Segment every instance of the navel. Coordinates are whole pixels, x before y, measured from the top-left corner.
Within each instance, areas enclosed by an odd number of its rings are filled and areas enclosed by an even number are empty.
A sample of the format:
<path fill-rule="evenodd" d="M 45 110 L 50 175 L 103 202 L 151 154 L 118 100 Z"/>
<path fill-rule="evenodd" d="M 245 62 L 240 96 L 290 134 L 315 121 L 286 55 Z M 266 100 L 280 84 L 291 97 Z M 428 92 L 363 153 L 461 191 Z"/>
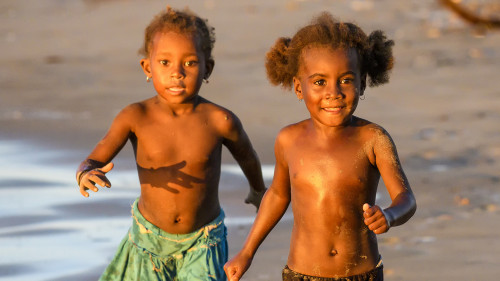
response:
<path fill-rule="evenodd" d="M 181 222 L 181 218 L 182 217 L 178 216 L 176 218 L 175 216 L 174 223 L 176 224 Z"/>
<path fill-rule="evenodd" d="M 334 256 L 338 255 L 338 251 L 335 249 L 331 249 L 330 253 L 328 254 L 333 257 Z"/>

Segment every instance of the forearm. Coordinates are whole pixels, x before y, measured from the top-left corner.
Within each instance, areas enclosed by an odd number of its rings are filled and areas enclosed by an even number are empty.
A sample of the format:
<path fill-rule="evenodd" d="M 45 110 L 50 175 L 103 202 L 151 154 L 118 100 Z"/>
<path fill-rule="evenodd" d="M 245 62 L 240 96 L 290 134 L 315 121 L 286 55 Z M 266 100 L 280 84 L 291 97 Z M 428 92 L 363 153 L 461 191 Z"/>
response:
<path fill-rule="evenodd" d="M 416 201 L 414 196 L 411 191 L 406 191 L 397 195 L 393 200 L 392 204 L 386 209 L 383 211 L 390 217 L 386 219 L 388 219 L 391 227 L 401 225 L 408 221 L 412 217 L 416 210 Z"/>
<path fill-rule="evenodd" d="M 243 157 L 236 159 L 249 183 L 251 189 L 256 192 L 263 192 L 266 188 L 263 179 L 261 167 L 261 164 L 257 155 L 253 148 L 248 154 Z"/>
<path fill-rule="evenodd" d="M 284 214 L 290 202 L 289 198 L 279 195 L 270 188 L 265 194 L 263 199 L 255 221 L 243 246 L 241 252 L 248 256 L 253 257 L 258 248 L 270 232 L 279 221 Z"/>

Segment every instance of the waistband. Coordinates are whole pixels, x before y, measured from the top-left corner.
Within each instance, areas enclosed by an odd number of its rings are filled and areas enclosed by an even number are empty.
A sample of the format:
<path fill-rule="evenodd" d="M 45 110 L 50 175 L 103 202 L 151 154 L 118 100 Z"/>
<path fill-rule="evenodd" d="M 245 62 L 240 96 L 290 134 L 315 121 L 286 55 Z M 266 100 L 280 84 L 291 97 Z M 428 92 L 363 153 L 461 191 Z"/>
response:
<path fill-rule="evenodd" d="M 367 272 L 361 273 L 361 274 L 344 277 L 320 277 L 303 274 L 295 271 L 289 268 L 287 264 L 283 270 L 283 280 L 290 280 L 285 278 L 285 276 L 288 277 L 291 275 L 295 277 L 304 278 L 306 276 L 307 280 L 316 281 L 347 281 L 370 280 L 379 280 L 383 275 L 383 264 L 381 256 L 379 256 L 379 260 L 375 268 Z M 291 280 L 296 280 L 292 278 Z"/>
<path fill-rule="evenodd" d="M 223 210 L 221 209 L 219 216 L 209 223 L 197 230 L 186 234 L 176 234 L 168 233 L 145 219 L 140 212 L 138 208 L 138 199 L 136 199 L 132 206 L 131 211 L 133 223 L 129 231 L 129 240 L 138 247 L 158 255 L 171 255 L 180 252 L 186 251 L 201 242 L 199 241 L 226 236 L 226 229 L 224 223 L 224 219 L 225 215 Z"/>

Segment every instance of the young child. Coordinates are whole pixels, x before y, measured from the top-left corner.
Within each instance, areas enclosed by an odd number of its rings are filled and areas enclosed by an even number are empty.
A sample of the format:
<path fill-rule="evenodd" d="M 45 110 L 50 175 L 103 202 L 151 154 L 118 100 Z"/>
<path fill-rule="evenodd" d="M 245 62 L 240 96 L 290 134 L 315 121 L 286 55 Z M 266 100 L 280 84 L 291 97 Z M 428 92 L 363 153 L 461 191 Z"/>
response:
<path fill-rule="evenodd" d="M 266 65 L 269 79 L 274 84 L 293 89 L 299 100 L 304 100 L 311 118 L 283 128 L 277 136 L 275 147 L 276 164 L 273 182 L 263 199 L 260 210 L 241 251 L 223 267 L 230 281 L 239 280 L 249 266 L 258 247 L 280 219 L 291 201 L 294 218 L 288 261 L 282 275 L 284 280 L 383 280 L 382 262 L 378 249 L 376 235 L 387 232 L 391 227 L 404 224 L 416 211 L 416 203 L 408 182 L 399 161 L 394 143 L 389 135 L 382 127 L 353 115 L 359 100 L 364 94 L 368 74 L 371 87 L 388 82 L 388 72 L 393 66 L 392 49 L 393 41 L 387 41 L 382 31 L 375 31 L 368 37 L 357 25 L 335 21 L 329 13 L 323 13 L 310 24 L 299 30 L 293 38 L 280 38 L 268 53 Z M 386 210 L 374 204 L 380 175 L 384 181 L 393 203 Z"/>
<path fill-rule="evenodd" d="M 132 206 L 133 224 L 120 246 L 115 257 L 102 276 L 102 280 L 226 280 L 223 267 L 227 259 L 226 228 L 223 223 L 224 215 L 219 202 L 218 187 L 221 170 L 221 159 L 222 145 L 226 146 L 241 167 L 251 186 L 246 202 L 259 207 L 265 189 L 259 160 L 238 118 L 230 111 L 198 95 L 203 80 L 208 79 L 214 66 L 212 51 L 215 40 L 212 26 L 188 10 L 178 11 L 168 8 L 153 19 L 145 31 L 145 37 L 142 53 L 145 57 L 140 63 L 148 81 L 152 80 L 157 96 L 125 107 L 116 117 L 107 133 L 77 170 L 77 179 L 81 194 L 88 198 L 87 190 L 98 191 L 96 184 L 105 187 L 112 186 L 105 175 L 113 166 L 111 161 L 129 139 L 133 145 L 142 193 Z"/>

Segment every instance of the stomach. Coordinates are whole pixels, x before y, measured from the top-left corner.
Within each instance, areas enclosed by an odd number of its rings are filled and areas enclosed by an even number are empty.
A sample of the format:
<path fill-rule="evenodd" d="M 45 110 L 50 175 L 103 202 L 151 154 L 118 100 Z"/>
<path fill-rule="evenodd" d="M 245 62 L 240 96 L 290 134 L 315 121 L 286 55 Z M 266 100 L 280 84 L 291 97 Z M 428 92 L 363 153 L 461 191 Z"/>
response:
<path fill-rule="evenodd" d="M 373 269 L 378 262 L 379 256 L 376 235 L 367 228 L 363 221 L 362 212 L 346 209 L 343 213 L 339 213 L 339 208 L 331 207 L 327 208 L 318 208 L 322 211 L 317 211 L 312 208 L 298 210 L 294 207 L 294 223 L 292 233 L 288 264 L 291 269 L 303 274 L 322 277 L 345 277 L 364 273 Z"/>
<path fill-rule="evenodd" d="M 195 231 L 209 223 L 219 215 L 221 209 L 218 197 L 218 177 L 213 177 L 195 176 L 176 170 L 175 173 L 163 171 L 143 171 L 139 170 L 139 177 L 141 184 L 141 196 L 138 203 L 139 210 L 144 217 L 150 222 L 167 232 L 174 234 L 185 234 Z"/>

